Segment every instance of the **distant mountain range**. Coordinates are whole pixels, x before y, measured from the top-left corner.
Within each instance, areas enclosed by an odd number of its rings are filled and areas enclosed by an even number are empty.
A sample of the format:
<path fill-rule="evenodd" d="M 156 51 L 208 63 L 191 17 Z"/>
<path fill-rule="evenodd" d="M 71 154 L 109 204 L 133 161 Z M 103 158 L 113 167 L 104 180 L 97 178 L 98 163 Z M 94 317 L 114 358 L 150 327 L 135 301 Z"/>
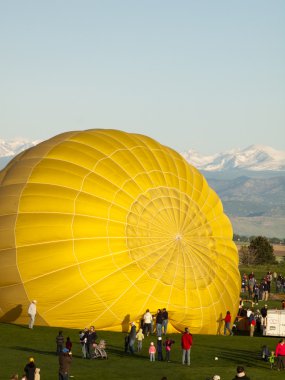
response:
<path fill-rule="evenodd" d="M 191 149 L 185 152 L 181 152 L 181 155 L 190 163 L 198 169 L 207 172 L 218 172 L 243 170 L 250 171 L 285 171 L 285 151 L 279 151 L 267 146 L 257 145 L 252 145 L 244 149 L 235 149 L 228 151 L 211 155 L 204 156 Z M 8 141 L 0 139 L 0 169 L 14 156 L 26 149 L 39 143 L 41 141 L 31 141 L 24 139 L 19 139 Z"/>
<path fill-rule="evenodd" d="M 252 145 L 244 149 L 236 149 L 225 152 L 207 156 L 203 156 L 192 150 L 181 153 L 184 158 L 198 169 L 201 170 L 213 172 L 217 171 L 234 170 L 265 171 L 285 171 L 285 151 L 279 151 L 267 146 L 256 145 Z"/>
<path fill-rule="evenodd" d="M 270 147 L 257 145 L 253 145 L 242 150 L 238 149 L 213 155 L 203 156 L 192 150 L 180 153 L 184 158 L 203 173 L 210 185 L 217 193 L 221 199 L 226 213 L 232 222 L 235 234 L 248 236 L 257 235 L 263 235 L 269 237 L 285 238 L 285 152 L 276 150 Z M 26 149 L 39 143 L 40 141 L 17 140 L 11 141 L 0 140 L 0 170 L 17 154 Z"/>

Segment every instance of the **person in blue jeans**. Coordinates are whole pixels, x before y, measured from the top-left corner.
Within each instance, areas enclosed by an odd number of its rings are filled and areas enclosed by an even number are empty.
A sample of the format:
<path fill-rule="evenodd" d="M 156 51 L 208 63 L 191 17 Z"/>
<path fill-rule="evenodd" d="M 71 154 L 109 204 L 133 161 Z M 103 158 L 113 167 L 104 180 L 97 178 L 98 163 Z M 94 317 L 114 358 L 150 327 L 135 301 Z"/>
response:
<path fill-rule="evenodd" d="M 166 335 L 167 333 L 168 317 L 168 313 L 166 309 L 167 308 L 163 308 L 162 313 L 162 334 Z"/>

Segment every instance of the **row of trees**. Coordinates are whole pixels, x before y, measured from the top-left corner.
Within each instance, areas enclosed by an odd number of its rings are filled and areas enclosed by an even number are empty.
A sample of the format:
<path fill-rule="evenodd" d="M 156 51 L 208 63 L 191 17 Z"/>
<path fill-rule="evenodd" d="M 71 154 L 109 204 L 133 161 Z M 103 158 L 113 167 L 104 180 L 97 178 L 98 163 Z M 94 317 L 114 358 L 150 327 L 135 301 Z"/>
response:
<path fill-rule="evenodd" d="M 249 242 L 255 238 L 257 237 L 255 236 L 247 236 L 235 234 L 233 236 L 233 240 L 237 242 L 245 242 L 245 243 Z M 272 244 L 285 244 L 285 239 L 281 239 L 276 237 L 271 237 L 273 238 L 267 238 L 268 241 Z"/>
<path fill-rule="evenodd" d="M 276 259 L 274 253 L 274 249 L 267 238 L 260 236 L 254 238 L 250 241 L 249 245 L 242 245 L 240 249 L 240 262 L 245 265 L 251 265 L 272 264 L 277 264 Z"/>

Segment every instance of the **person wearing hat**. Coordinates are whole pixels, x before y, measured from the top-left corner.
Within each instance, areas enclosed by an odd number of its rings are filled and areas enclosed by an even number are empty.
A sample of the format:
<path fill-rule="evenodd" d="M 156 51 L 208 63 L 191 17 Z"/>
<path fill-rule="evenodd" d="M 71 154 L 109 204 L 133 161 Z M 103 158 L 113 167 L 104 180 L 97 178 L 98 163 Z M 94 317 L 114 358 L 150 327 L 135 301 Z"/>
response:
<path fill-rule="evenodd" d="M 240 379 L 246 380 L 250 380 L 250 379 L 246 374 L 243 366 L 239 366 L 237 367 L 237 371 L 236 375 L 233 380 Z"/>
<path fill-rule="evenodd" d="M 32 356 L 31 358 L 30 356 L 29 361 L 24 368 L 24 370 L 26 377 L 27 380 L 34 380 L 35 376 L 36 365 Z"/>
<path fill-rule="evenodd" d="M 33 300 L 29 306 L 28 310 L 28 314 L 30 318 L 29 324 L 29 328 L 32 329 L 33 329 L 34 324 L 37 311 L 37 309 L 36 305 L 37 301 L 35 300 Z"/>
<path fill-rule="evenodd" d="M 72 360 L 72 355 L 70 351 L 66 348 L 63 348 L 63 349 L 59 356 L 59 380 L 68 380 L 69 376 L 69 373 Z"/>
<path fill-rule="evenodd" d="M 162 354 L 163 349 L 162 338 L 161 336 L 158 336 L 157 341 L 157 357 L 158 361 L 163 361 L 163 352 Z"/>
<path fill-rule="evenodd" d="M 221 380 L 220 376 L 218 375 L 214 375 L 212 379 L 213 380 Z"/>

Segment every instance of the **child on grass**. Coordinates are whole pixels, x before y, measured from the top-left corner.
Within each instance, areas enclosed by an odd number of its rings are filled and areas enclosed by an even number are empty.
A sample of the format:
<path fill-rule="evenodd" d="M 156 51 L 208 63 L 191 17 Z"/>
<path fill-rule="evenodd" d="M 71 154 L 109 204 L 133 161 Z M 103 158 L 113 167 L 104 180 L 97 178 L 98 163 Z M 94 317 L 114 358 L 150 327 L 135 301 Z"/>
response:
<path fill-rule="evenodd" d="M 271 354 L 268 359 L 270 364 L 270 368 L 272 369 L 274 368 L 275 360 L 275 352 L 273 351 L 271 351 Z"/>
<path fill-rule="evenodd" d="M 139 353 L 142 349 L 142 342 L 144 338 L 144 335 L 142 331 L 142 329 L 141 327 L 136 335 L 137 343 L 137 350 Z"/>
<path fill-rule="evenodd" d="M 150 361 L 155 361 L 155 359 L 156 347 L 155 347 L 153 342 L 151 342 L 150 345 L 149 349 Z"/>
<path fill-rule="evenodd" d="M 170 362 L 170 353 L 172 344 L 176 343 L 175 342 L 167 337 L 166 338 L 166 339 L 163 345 L 165 346 L 166 354 L 166 361 L 169 362 Z"/>

